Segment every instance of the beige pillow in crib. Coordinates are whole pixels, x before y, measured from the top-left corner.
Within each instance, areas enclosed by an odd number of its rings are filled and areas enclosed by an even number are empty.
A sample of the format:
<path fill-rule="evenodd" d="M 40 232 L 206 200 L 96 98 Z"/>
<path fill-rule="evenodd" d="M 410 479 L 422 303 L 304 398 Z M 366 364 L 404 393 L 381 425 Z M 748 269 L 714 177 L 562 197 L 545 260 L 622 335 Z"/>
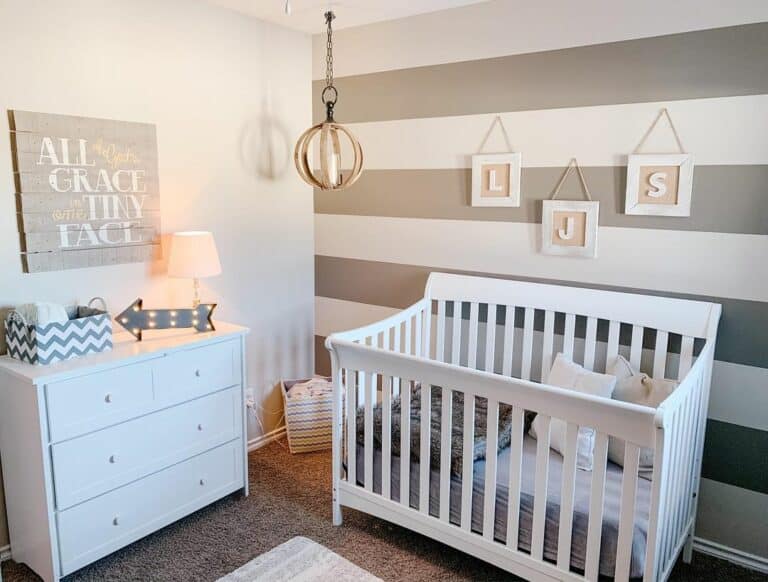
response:
<path fill-rule="evenodd" d="M 617 384 L 612 396 L 615 400 L 657 408 L 674 390 L 678 386 L 678 382 L 661 378 L 656 379 L 633 369 L 630 362 L 619 354 L 608 371 L 617 378 Z M 614 437 L 609 438 L 608 456 L 609 460 L 623 467 L 624 451 L 624 441 Z M 642 448 L 640 452 L 639 470 L 644 473 L 652 471 L 653 465 L 653 450 L 649 448 Z"/>
<path fill-rule="evenodd" d="M 560 352 L 554 362 L 546 380 L 547 384 L 583 393 L 606 398 L 611 398 L 616 384 L 616 376 L 598 373 L 587 370 Z M 595 433 L 594 429 L 589 427 L 579 427 L 577 441 L 577 468 L 585 470 L 592 470 Z M 566 443 L 567 424 L 564 420 L 553 418 L 550 425 L 550 447 L 564 455 Z M 532 424 L 529 434 L 534 438 L 543 430 L 543 420 L 537 415 Z"/>

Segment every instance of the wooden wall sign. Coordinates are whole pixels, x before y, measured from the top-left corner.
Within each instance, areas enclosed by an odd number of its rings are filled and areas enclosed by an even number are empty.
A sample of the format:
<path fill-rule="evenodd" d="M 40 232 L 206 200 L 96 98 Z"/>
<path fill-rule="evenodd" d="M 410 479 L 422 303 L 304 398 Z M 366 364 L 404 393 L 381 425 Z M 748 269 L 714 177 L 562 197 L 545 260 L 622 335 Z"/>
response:
<path fill-rule="evenodd" d="M 24 269 L 29 273 L 154 260 L 160 257 L 160 203 L 155 125 L 148 124 L 11 110 L 10 121 L 16 192 L 16 203 Z"/>

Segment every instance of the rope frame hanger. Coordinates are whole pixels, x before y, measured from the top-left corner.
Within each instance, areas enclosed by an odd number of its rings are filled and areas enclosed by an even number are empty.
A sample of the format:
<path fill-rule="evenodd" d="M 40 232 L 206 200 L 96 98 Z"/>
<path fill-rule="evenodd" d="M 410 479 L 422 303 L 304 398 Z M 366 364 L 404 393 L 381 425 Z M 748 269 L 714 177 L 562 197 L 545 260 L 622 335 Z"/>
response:
<path fill-rule="evenodd" d="M 507 147 L 507 151 L 501 153 L 513 153 L 514 151 L 512 145 L 500 114 L 496 114 L 487 131 L 476 152 L 476 155 L 480 155 L 484 153 L 483 150 L 495 127 L 498 125 L 504 138 L 505 143 Z"/>
<path fill-rule="evenodd" d="M 663 117 L 666 117 L 676 142 L 680 154 L 686 153 L 676 127 L 668 110 L 665 106 L 659 112 L 654 120 L 632 153 L 635 155 L 642 153 L 640 151 L 656 127 Z"/>
<path fill-rule="evenodd" d="M 559 194 L 563 185 L 570 174 L 572 169 L 575 168 L 576 170 L 582 186 L 584 195 L 588 201 L 592 202 L 593 200 L 581 169 L 576 158 L 572 158 L 563 174 L 557 184 L 549 200 L 555 200 Z"/>

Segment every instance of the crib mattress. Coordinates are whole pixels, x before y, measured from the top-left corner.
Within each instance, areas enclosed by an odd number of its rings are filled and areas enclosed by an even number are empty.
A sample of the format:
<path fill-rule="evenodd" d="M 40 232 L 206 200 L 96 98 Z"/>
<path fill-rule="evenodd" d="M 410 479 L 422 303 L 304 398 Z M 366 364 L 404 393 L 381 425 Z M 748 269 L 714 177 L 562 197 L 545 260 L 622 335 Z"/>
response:
<path fill-rule="evenodd" d="M 614 576 L 621 495 L 622 467 L 609 462 L 606 475 L 599 571 L 601 575 Z M 589 517 L 591 472 L 576 470 L 571 556 L 571 568 L 584 571 Z M 559 453 L 550 450 L 544 546 L 544 559 L 556 562 L 563 458 Z M 524 438 L 518 549 L 530 552 L 534 494 L 536 441 L 528 435 Z M 631 578 L 643 576 L 651 492 L 651 481 L 640 477 L 637 487 L 630 573 Z M 498 452 L 494 538 L 506 544 L 508 490 L 507 486 L 510 467 L 510 451 L 508 447 Z M 485 460 L 474 462 L 472 508 L 472 529 L 481 534 L 483 517 Z M 450 522 L 459 526 L 461 513 L 461 477 L 452 474 L 450 492 Z M 431 515 L 439 516 L 439 470 L 432 468 L 429 491 L 430 496 L 429 509 Z M 419 507 L 419 462 L 412 459 L 410 473 L 410 507 Z M 392 455 L 391 484 L 392 499 L 399 502 L 400 465 L 399 457 Z M 374 492 L 381 493 L 381 451 L 377 448 L 374 452 Z M 356 459 L 358 485 L 362 485 L 364 462 L 362 445 L 358 445 Z"/>

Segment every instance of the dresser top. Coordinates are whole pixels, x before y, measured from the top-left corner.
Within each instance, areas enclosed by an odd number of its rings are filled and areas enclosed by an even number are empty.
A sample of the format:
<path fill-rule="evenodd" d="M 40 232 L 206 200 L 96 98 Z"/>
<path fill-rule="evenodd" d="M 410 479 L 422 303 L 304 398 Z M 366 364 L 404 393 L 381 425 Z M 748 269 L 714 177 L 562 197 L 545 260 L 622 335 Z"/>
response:
<path fill-rule="evenodd" d="M 12 358 L 6 355 L 0 357 L 0 372 L 5 372 L 34 384 L 43 384 L 105 369 L 128 363 L 132 363 L 157 357 L 166 353 L 244 335 L 249 332 L 248 328 L 219 321 L 215 321 L 216 330 L 209 332 L 197 332 L 187 329 L 179 329 L 157 330 L 144 333 L 143 341 L 137 341 L 130 333 L 121 331 L 114 333 L 112 350 L 63 361 L 48 365 L 33 365 Z"/>

